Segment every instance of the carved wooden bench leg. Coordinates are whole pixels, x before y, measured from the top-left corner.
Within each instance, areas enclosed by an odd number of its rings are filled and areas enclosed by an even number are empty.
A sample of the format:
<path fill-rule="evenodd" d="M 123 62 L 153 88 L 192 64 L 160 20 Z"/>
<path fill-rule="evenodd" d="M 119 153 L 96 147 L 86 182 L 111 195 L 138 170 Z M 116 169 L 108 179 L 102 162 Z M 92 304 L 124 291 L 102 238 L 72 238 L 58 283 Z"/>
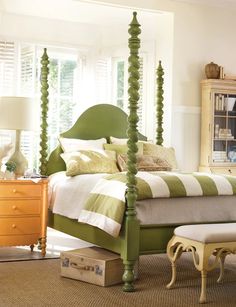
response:
<path fill-rule="evenodd" d="M 201 303 L 205 303 L 206 301 L 206 292 L 207 276 L 207 272 L 206 270 L 202 270 L 201 273 L 201 291 L 200 298 L 199 302 Z"/>
<path fill-rule="evenodd" d="M 167 254 L 171 262 L 172 268 L 172 277 L 170 282 L 167 286 L 168 289 L 172 287 L 176 279 L 176 266 L 175 261 L 179 258 L 183 251 L 191 251 L 195 268 L 201 272 L 201 292 L 199 302 L 204 304 L 206 301 L 206 297 L 207 273 L 215 268 L 220 261 L 220 274 L 217 282 L 221 282 L 224 275 L 224 264 L 226 256 L 231 253 L 236 253 L 236 223 L 231 223 L 229 224 L 215 224 L 193 225 L 188 225 L 177 227 L 174 232 L 174 235 L 167 245 Z M 215 257 L 214 261 L 209 261 L 209 259 L 213 254 Z"/>
<path fill-rule="evenodd" d="M 220 274 L 218 280 L 217 278 L 217 283 L 221 283 L 223 279 L 224 275 L 224 265 L 226 256 L 230 253 L 227 252 L 225 252 L 221 254 L 220 259 Z"/>
<path fill-rule="evenodd" d="M 173 286 L 176 280 L 176 263 L 177 261 L 180 257 L 182 253 L 182 246 L 178 241 L 177 243 L 174 236 L 172 240 L 171 239 L 167 247 L 167 254 L 171 262 L 172 270 L 172 275 L 170 283 L 166 286 L 169 290 Z"/>
<path fill-rule="evenodd" d="M 201 272 L 201 291 L 199 303 L 206 303 L 206 293 L 207 275 L 207 271 L 210 269 L 208 265 L 208 261 L 214 250 L 214 248 L 206 248 L 205 244 L 189 239 L 176 236 L 172 236 L 174 237 L 169 241 L 167 248 L 167 254 L 171 262 L 172 270 L 172 277 L 170 282 L 167 286 L 168 290 L 172 287 L 176 280 L 176 261 L 181 255 L 183 251 L 187 251 L 191 252 L 193 258 L 193 262 L 196 269 Z"/>

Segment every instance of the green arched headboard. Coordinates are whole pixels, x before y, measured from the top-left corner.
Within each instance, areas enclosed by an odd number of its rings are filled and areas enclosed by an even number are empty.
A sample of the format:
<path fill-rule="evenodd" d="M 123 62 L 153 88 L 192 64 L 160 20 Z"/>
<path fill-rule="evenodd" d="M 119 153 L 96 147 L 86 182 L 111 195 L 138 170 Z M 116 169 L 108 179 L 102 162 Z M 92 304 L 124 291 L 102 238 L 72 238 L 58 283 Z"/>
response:
<path fill-rule="evenodd" d="M 69 138 L 75 138 L 87 140 L 89 139 L 93 140 L 98 139 L 104 137 L 108 139 L 111 136 L 122 138 L 127 138 L 128 118 L 127 114 L 122 110 L 114 105 L 106 104 L 100 104 L 92 106 L 83 113 L 81 115 L 72 127 L 67 131 L 62 133 L 61 136 Z M 65 164 L 60 155 L 63 152 L 59 144 L 58 147 L 50 154 L 49 159 L 47 165 L 47 174 L 49 175 L 56 172 L 65 170 Z M 146 137 L 139 133 L 139 140 L 146 140 Z"/>

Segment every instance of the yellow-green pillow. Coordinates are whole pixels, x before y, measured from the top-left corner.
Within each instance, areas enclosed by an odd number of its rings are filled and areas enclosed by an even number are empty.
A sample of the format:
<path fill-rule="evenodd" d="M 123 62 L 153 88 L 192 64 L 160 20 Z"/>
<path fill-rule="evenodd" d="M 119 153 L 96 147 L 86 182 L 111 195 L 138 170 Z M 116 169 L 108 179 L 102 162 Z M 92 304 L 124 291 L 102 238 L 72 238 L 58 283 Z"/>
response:
<path fill-rule="evenodd" d="M 116 162 L 116 156 L 115 152 L 102 150 L 96 151 L 91 151 L 81 150 L 76 152 L 62 153 L 61 156 L 66 164 L 66 176 L 74 176 L 82 174 L 105 173 L 112 173 L 119 172 Z"/>
<path fill-rule="evenodd" d="M 172 170 L 174 170 L 178 169 L 177 161 L 175 155 L 175 151 L 173 147 L 169 147 L 169 148 L 162 146 L 146 142 L 143 142 L 143 154 L 146 155 L 155 156 L 159 158 L 159 159 L 166 160 L 166 162 L 170 165 Z"/>
<path fill-rule="evenodd" d="M 104 149 L 107 150 L 111 151 L 115 151 L 117 155 L 120 154 L 126 154 L 128 150 L 128 146 L 125 144 L 103 144 Z M 143 143 L 137 143 L 138 149 L 138 154 L 143 154 Z"/>
<path fill-rule="evenodd" d="M 138 171 L 170 171 L 171 169 L 170 165 L 165 161 L 167 160 L 159 159 L 158 157 L 146 155 L 137 155 L 137 167 Z M 127 163 L 128 159 L 126 154 L 119 154 L 117 158 L 118 168 L 119 166 L 120 171 L 127 171 Z"/>
<path fill-rule="evenodd" d="M 111 144 L 113 144 L 122 145 L 127 144 L 128 138 L 118 138 L 110 136 L 110 140 Z"/>

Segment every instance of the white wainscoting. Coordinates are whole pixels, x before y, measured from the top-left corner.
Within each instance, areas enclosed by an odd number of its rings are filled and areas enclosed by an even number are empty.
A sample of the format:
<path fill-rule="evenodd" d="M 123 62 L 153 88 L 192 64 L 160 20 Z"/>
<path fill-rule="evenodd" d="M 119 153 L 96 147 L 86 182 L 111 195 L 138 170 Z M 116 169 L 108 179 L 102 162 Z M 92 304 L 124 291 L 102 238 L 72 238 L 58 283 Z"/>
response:
<path fill-rule="evenodd" d="M 201 108 L 193 106 L 173 106 L 172 113 L 172 130 L 171 135 L 172 145 L 176 151 L 176 155 L 179 167 L 180 170 L 188 172 L 197 171 L 198 169 L 200 158 L 200 120 Z"/>

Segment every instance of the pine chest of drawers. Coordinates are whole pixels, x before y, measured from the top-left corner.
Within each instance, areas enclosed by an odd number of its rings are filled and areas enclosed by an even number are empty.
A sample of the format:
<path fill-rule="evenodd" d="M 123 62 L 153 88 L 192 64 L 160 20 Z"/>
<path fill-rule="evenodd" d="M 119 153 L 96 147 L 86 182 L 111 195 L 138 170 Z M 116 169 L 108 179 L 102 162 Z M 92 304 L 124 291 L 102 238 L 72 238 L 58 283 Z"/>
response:
<path fill-rule="evenodd" d="M 29 245 L 32 251 L 35 244 L 40 243 L 42 255 L 45 256 L 46 250 L 46 231 L 47 227 L 48 193 L 48 181 L 44 179 L 36 183 L 30 180 L 0 180 L 0 246 L 12 246 Z"/>

